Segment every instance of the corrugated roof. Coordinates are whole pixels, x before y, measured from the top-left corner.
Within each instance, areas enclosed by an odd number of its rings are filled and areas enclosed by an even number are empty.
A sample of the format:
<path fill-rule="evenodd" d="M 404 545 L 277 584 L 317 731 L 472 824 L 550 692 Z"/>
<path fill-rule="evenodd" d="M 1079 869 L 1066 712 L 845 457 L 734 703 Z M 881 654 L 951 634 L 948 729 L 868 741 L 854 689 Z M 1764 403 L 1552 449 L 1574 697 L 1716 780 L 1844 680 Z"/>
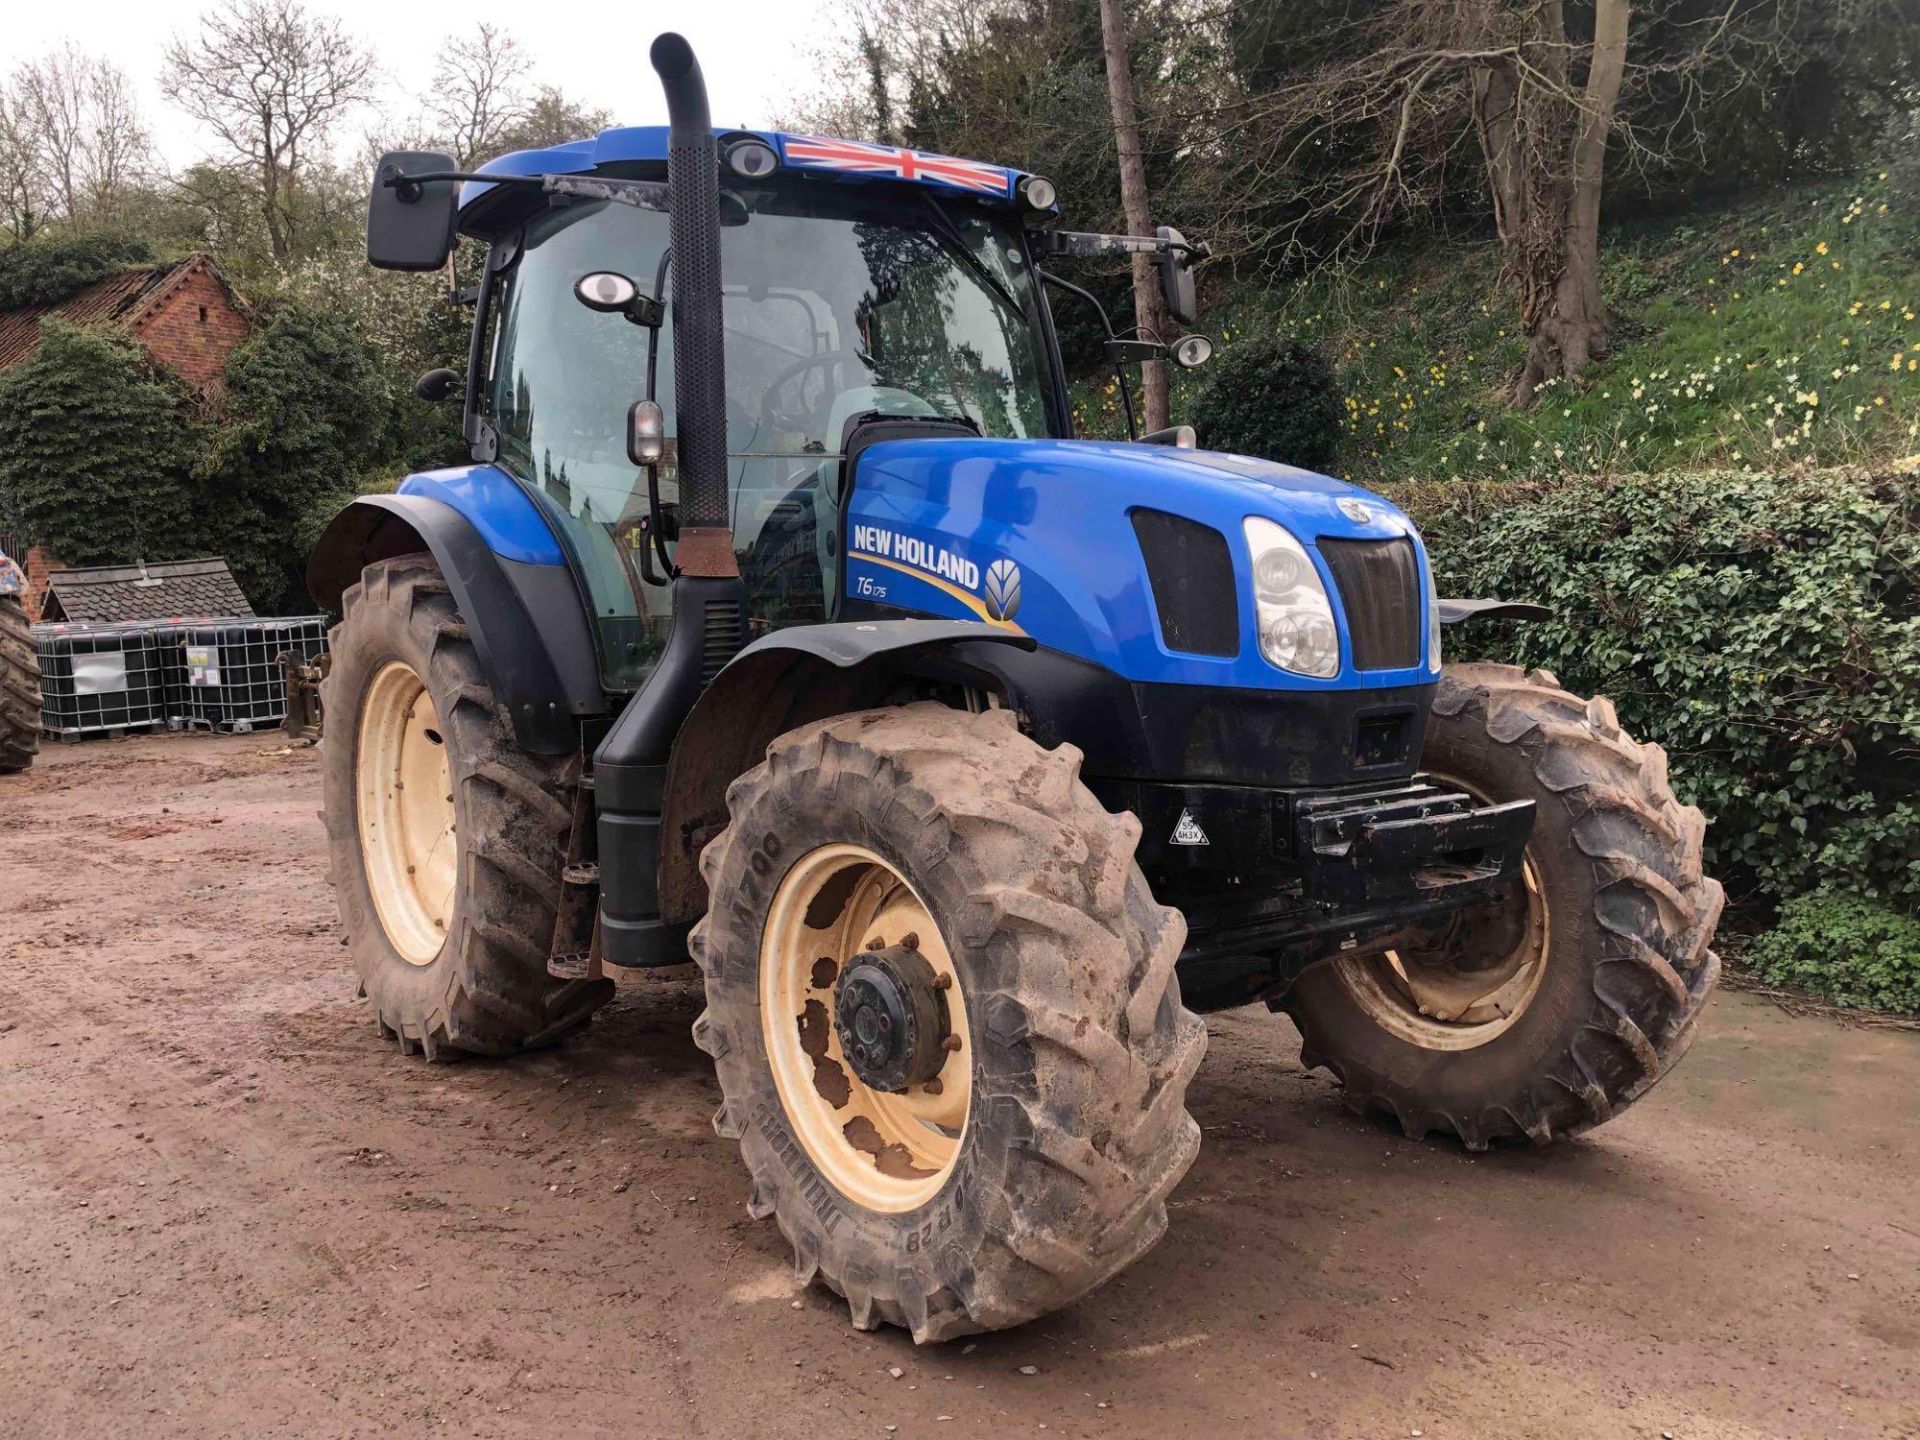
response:
<path fill-rule="evenodd" d="M 218 270 L 205 254 L 194 254 L 176 262 L 137 267 L 99 280 L 54 305 L 0 311 L 0 370 L 26 360 L 40 344 L 42 320 L 51 315 L 79 324 L 110 322 L 128 331 L 135 331 L 157 305 L 194 270 L 204 266 L 220 279 Z"/>
<path fill-rule="evenodd" d="M 222 558 L 54 570 L 49 577 L 44 619 L 82 622 L 103 622 L 191 617 L 252 617 L 255 613 Z"/>

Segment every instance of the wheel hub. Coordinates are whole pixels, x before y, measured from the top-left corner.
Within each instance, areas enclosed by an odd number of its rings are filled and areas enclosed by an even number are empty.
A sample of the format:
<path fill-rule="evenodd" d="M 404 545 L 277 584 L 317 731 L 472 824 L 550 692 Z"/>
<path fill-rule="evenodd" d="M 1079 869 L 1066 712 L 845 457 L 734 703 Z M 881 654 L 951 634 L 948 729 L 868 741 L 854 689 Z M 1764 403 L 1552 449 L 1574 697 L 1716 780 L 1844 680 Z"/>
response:
<path fill-rule="evenodd" d="M 835 1028 L 844 1055 L 857 1078 L 869 1088 L 895 1094 L 933 1079 L 946 1063 L 949 1028 L 946 1001 L 941 992 L 949 982 L 915 949 L 902 945 L 865 953 L 841 975 L 835 999 Z"/>

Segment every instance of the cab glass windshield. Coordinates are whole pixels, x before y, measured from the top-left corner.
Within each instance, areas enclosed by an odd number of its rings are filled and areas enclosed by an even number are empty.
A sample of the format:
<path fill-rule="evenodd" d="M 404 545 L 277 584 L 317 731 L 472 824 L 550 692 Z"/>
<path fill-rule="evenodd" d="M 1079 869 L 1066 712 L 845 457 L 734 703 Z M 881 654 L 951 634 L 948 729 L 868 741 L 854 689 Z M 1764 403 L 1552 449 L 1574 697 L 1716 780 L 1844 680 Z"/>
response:
<path fill-rule="evenodd" d="M 756 630 L 824 618 L 826 588 L 833 583 L 840 449 L 849 419 L 864 414 L 963 418 L 986 436 L 1020 438 L 1048 435 L 1048 366 L 1037 318 L 1035 286 L 1011 221 L 933 194 L 803 181 L 726 194 L 722 238 L 730 499 L 735 539 Z M 665 638 L 671 593 L 645 563 L 646 481 L 625 455 L 625 412 L 644 393 L 649 331 L 623 316 L 588 310 L 573 294 L 577 280 L 596 271 L 617 271 L 651 295 L 668 245 L 668 216 L 603 200 L 559 204 L 526 222 L 517 257 L 498 285 L 487 406 L 504 464 L 542 493 L 586 576 L 610 686 L 627 689 L 643 680 Z M 670 321 L 659 334 L 655 393 L 674 435 L 671 263 L 666 284 Z M 659 494 L 670 518 L 678 496 L 670 445 Z"/>

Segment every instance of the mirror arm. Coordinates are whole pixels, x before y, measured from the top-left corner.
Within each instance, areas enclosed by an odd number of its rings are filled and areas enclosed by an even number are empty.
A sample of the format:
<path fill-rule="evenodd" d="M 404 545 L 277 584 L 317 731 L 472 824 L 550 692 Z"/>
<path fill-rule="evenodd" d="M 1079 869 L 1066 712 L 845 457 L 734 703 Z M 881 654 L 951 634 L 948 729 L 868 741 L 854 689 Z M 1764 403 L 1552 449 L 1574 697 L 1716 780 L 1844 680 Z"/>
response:
<path fill-rule="evenodd" d="M 1109 347 L 1123 343 L 1118 340 L 1110 321 L 1098 299 L 1088 291 L 1048 271 L 1036 267 L 1034 272 L 1043 284 L 1052 285 L 1079 298 L 1092 307 L 1104 330 Z M 1138 439 L 1137 422 L 1127 377 L 1120 363 L 1116 362 L 1114 367 L 1127 424 L 1129 439 Z"/>

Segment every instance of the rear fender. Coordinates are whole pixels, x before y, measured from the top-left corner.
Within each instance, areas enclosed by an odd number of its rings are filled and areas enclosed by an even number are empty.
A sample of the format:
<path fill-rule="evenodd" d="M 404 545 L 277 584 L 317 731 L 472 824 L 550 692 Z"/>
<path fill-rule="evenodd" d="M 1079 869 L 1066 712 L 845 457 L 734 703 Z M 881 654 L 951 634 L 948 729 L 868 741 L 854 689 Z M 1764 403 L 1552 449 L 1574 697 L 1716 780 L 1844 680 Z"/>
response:
<path fill-rule="evenodd" d="M 379 495 L 360 498 L 336 516 L 317 545 L 308 567 L 308 588 L 322 607 L 338 613 L 345 588 L 358 581 L 366 565 L 405 554 L 430 551 L 447 581 L 495 699 L 507 709 L 520 746 L 531 753 L 565 756 L 580 746 L 576 717 L 605 713 L 608 703 L 599 683 L 597 657 L 585 607 L 571 570 L 566 565 L 531 563 L 497 555 L 471 521 L 445 502 L 420 495 Z"/>
<path fill-rule="evenodd" d="M 885 704 L 906 680 L 1000 688 L 990 671 L 973 666 L 969 653 L 985 645 L 1035 649 L 1032 638 L 977 621 L 893 620 L 800 626 L 774 632 L 745 647 L 708 685 L 679 730 L 666 771 L 658 901 L 665 920 L 689 923 L 705 911 L 707 896 L 697 865 L 699 851 L 727 824 L 726 790 L 733 780 L 764 760 L 767 747 L 776 737 L 806 722 Z"/>

